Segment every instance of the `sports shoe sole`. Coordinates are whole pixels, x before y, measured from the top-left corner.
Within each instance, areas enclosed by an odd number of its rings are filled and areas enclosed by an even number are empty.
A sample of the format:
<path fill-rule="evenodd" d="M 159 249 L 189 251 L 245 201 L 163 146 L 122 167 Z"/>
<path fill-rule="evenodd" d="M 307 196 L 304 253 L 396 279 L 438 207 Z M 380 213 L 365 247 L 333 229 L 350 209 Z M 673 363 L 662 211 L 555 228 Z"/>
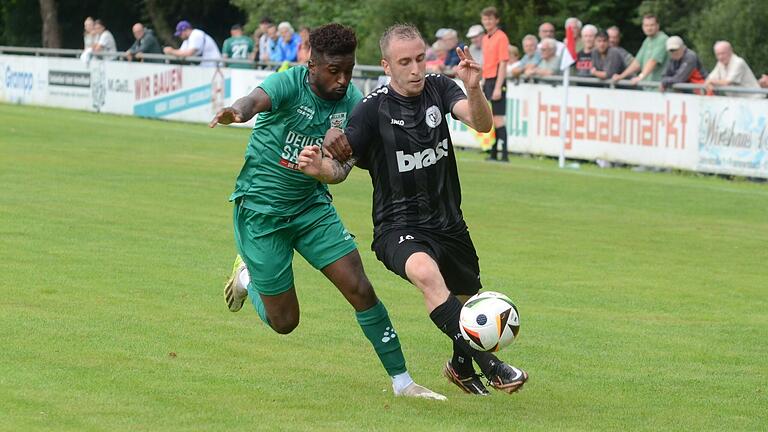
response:
<path fill-rule="evenodd" d="M 478 389 L 478 392 L 472 391 L 461 379 L 455 371 L 450 365 L 450 361 L 446 363 L 443 369 L 443 375 L 452 383 L 459 387 L 463 391 L 468 394 L 476 395 L 481 396 L 488 396 L 489 393 L 486 389 L 484 393 L 482 390 Z"/>
<path fill-rule="evenodd" d="M 235 293 L 235 287 L 237 279 L 239 276 L 240 271 L 235 271 L 231 277 L 227 281 L 224 288 L 225 301 L 226 301 L 228 308 L 231 312 L 238 312 L 242 308 L 246 298 L 247 298 L 247 294 L 241 298 L 236 298 Z"/>

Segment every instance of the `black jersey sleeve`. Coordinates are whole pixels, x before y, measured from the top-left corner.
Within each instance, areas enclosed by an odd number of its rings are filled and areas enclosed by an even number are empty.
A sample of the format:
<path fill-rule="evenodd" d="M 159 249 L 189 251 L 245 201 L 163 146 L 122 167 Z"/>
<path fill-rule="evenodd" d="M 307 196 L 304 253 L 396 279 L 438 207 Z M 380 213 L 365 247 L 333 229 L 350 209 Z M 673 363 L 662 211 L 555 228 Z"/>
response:
<path fill-rule="evenodd" d="M 467 99 L 466 95 L 459 85 L 453 80 L 443 75 L 439 75 L 434 78 L 437 80 L 437 86 L 439 90 L 439 93 L 442 97 L 443 108 L 444 108 L 443 112 L 450 113 L 455 118 L 453 115 L 453 108 L 456 103 L 462 100 Z"/>
<path fill-rule="evenodd" d="M 361 168 L 367 169 L 370 165 L 369 160 L 369 151 L 372 141 L 378 131 L 377 123 L 378 99 L 368 96 L 355 106 L 349 120 L 345 133 L 352 149 L 353 155 L 357 160 L 357 165 Z"/>

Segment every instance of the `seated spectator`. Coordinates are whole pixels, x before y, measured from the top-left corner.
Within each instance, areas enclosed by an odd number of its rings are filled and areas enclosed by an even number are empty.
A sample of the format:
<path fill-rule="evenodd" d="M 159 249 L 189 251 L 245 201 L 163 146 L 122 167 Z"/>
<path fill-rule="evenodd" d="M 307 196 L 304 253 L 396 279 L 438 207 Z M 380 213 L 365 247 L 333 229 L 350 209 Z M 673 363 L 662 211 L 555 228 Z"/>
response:
<path fill-rule="evenodd" d="M 625 68 L 624 61 L 620 52 L 617 48 L 610 46 L 609 41 L 609 34 L 605 31 L 601 31 L 596 35 L 595 42 L 595 48 L 592 52 L 592 64 L 591 75 L 600 79 L 609 79 L 616 74 L 623 72 Z"/>
<path fill-rule="evenodd" d="M 627 68 L 631 64 L 634 59 L 634 56 L 621 46 L 621 34 L 620 29 L 616 26 L 612 26 L 607 29 L 608 38 L 608 42 L 610 47 L 615 49 L 621 54 L 623 61 L 623 66 L 622 70 Z"/>
<path fill-rule="evenodd" d="M 482 25 L 477 24 L 470 27 L 466 35 L 467 39 L 470 40 L 470 54 L 474 60 L 480 64 L 484 63 L 483 62 L 482 47 L 482 43 L 485 31 Z"/>
<path fill-rule="evenodd" d="M 425 57 L 426 63 L 426 73 L 442 73 L 447 56 L 447 52 L 442 41 L 438 40 L 428 49 Z"/>
<path fill-rule="evenodd" d="M 558 57 L 562 55 L 563 50 L 565 47 L 565 43 L 556 40 L 555 30 L 554 25 L 549 22 L 544 22 L 539 26 L 538 33 L 538 37 L 540 41 L 549 38 L 555 39 L 557 48 L 556 49 L 556 54 Z M 541 42 L 538 43 L 537 50 L 540 58 Z"/>
<path fill-rule="evenodd" d="M 91 56 L 92 50 L 98 36 L 94 29 L 94 19 L 89 16 L 84 21 L 84 31 L 83 35 L 84 45 L 83 52 L 80 58 L 84 61 L 89 61 Z"/>
<path fill-rule="evenodd" d="M 692 83 L 699 84 L 704 83 L 707 76 L 707 72 L 702 65 L 698 56 L 695 52 L 686 47 L 682 39 L 678 36 L 673 36 L 667 39 L 666 45 L 670 60 L 664 73 L 661 80 L 661 90 L 663 91 L 668 88 L 677 83 Z"/>
<path fill-rule="evenodd" d="M 717 41 L 714 46 L 714 52 L 718 61 L 712 73 L 707 77 L 706 82 L 708 91 L 712 91 L 714 87 L 727 86 L 751 88 L 759 88 L 759 84 L 753 73 L 747 63 L 740 57 L 735 54 L 730 43 L 726 41 Z M 765 96 L 759 94 L 755 94 L 726 92 L 725 95 L 733 97 L 746 97 L 761 98 Z"/>
<path fill-rule="evenodd" d="M 278 25 L 277 29 L 279 36 L 278 44 L 277 59 L 271 59 L 272 61 L 285 62 L 283 61 L 293 62 L 297 61 L 299 47 L 301 43 L 301 37 L 295 33 L 294 29 L 290 23 L 284 21 Z"/>
<path fill-rule="evenodd" d="M 768 76 L 767 74 L 763 74 L 760 79 L 759 82 L 760 87 L 764 88 L 768 88 Z"/>
<path fill-rule="evenodd" d="M 588 24 L 581 29 L 581 36 L 583 47 L 577 54 L 575 68 L 576 72 L 576 76 L 585 77 L 592 77 L 592 60 L 596 35 L 597 35 L 597 29 L 594 25 Z"/>
<path fill-rule="evenodd" d="M 219 49 L 214 39 L 202 30 L 193 28 L 187 20 L 177 22 L 175 36 L 183 40 L 180 48 L 164 47 L 163 52 L 167 55 L 172 55 L 180 57 L 202 57 L 203 59 L 199 66 L 210 67 L 215 67 L 221 56 Z"/>
<path fill-rule="evenodd" d="M 556 55 L 556 39 L 548 38 L 541 41 L 539 45 L 541 52 L 541 59 L 539 63 L 532 71 L 531 75 L 538 77 L 557 75 L 560 73 L 560 57 Z"/>
<path fill-rule="evenodd" d="M 535 35 L 529 34 L 523 38 L 522 43 L 524 54 L 518 63 L 512 67 L 508 74 L 508 76 L 516 78 L 522 76 L 526 77 L 532 75 L 533 70 L 539 65 L 541 58 L 537 50 L 538 40 Z"/>
<path fill-rule="evenodd" d="M 137 23 L 132 27 L 132 31 L 135 41 L 125 54 L 128 61 L 138 60 L 139 61 L 144 61 L 143 54 L 162 54 L 162 50 L 158 41 L 151 29 L 146 29 L 141 23 Z M 145 60 L 148 62 L 158 62 L 161 60 Z"/>
<path fill-rule="evenodd" d="M 92 52 L 97 53 L 101 52 L 102 53 L 117 52 L 116 42 L 111 32 L 107 30 L 102 20 L 96 19 L 94 22 L 94 30 L 97 36 L 97 38 L 92 47 Z M 103 56 L 103 60 L 114 60 L 117 56 Z"/>
<path fill-rule="evenodd" d="M 630 80 L 632 85 L 637 85 L 641 80 L 650 81 L 660 81 L 663 72 L 666 68 L 668 57 L 666 49 L 666 43 L 668 36 L 660 30 L 658 19 L 655 15 L 648 14 L 643 17 L 642 29 L 646 37 L 634 60 L 622 73 L 614 75 L 613 80 L 616 81 L 624 79 L 633 74 L 639 71 L 638 75 Z"/>
<path fill-rule="evenodd" d="M 270 61 L 270 54 L 271 50 L 270 43 L 270 36 L 268 30 L 270 27 L 274 28 L 274 24 L 269 17 L 265 17 L 261 19 L 259 26 L 260 36 L 258 40 L 259 47 L 258 51 L 259 51 L 258 57 L 259 61 L 265 63 Z M 276 28 L 274 33 L 276 36 Z"/>
<path fill-rule="evenodd" d="M 298 52 L 297 57 L 297 62 L 300 63 L 305 64 L 309 61 L 310 57 L 310 46 L 309 41 L 310 31 L 309 27 L 304 26 L 300 28 L 299 35 L 301 41 Z"/>
<path fill-rule="evenodd" d="M 456 48 L 464 49 L 465 45 L 459 41 L 457 32 L 453 29 L 446 29 L 440 38 L 441 43 L 448 53 L 445 62 L 445 66 L 448 68 L 452 68 L 459 64 L 460 59 L 456 51 Z"/>

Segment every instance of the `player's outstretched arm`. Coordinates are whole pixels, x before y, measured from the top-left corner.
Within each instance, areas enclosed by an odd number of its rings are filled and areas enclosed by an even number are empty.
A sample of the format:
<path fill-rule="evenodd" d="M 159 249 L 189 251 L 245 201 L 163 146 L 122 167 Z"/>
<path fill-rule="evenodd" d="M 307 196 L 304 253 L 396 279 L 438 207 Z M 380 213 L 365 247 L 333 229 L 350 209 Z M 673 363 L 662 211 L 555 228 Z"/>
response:
<path fill-rule="evenodd" d="M 454 69 L 457 78 L 462 80 L 467 92 L 467 100 L 463 100 L 456 103 L 453 108 L 453 114 L 464 123 L 479 132 L 485 133 L 490 131 L 493 125 L 493 118 L 491 109 L 485 96 L 480 86 L 480 81 L 482 69 L 478 63 L 473 60 L 468 47 L 463 49 L 459 48 L 456 49 L 461 61 Z"/>
<path fill-rule="evenodd" d="M 264 90 L 258 87 L 248 95 L 239 99 L 229 107 L 220 109 L 208 125 L 212 128 L 219 124 L 227 125 L 233 123 L 240 123 L 247 122 L 257 114 L 271 109 L 271 100 Z"/>
<path fill-rule="evenodd" d="M 299 168 L 303 173 L 312 177 L 325 184 L 334 184 L 339 183 L 345 180 L 356 162 L 356 157 L 351 157 L 345 162 L 340 162 L 334 159 L 328 154 L 324 157 L 323 152 L 319 146 L 306 146 L 300 153 L 298 159 L 298 164 Z"/>

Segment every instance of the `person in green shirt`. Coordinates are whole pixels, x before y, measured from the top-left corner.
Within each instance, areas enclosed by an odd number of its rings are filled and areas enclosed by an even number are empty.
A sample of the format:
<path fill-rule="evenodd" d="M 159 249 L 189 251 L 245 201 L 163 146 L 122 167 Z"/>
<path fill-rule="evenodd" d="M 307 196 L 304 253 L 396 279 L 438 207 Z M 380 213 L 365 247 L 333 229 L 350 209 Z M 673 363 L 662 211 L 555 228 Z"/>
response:
<path fill-rule="evenodd" d="M 224 41 L 222 52 L 223 57 L 239 60 L 254 60 L 255 57 L 254 42 L 250 37 L 244 35 L 242 27 L 240 24 L 236 24 L 231 27 L 230 35 L 232 36 Z M 231 63 L 226 66 L 233 68 L 252 68 L 252 65 L 239 63 Z"/>
<path fill-rule="evenodd" d="M 288 335 L 299 324 L 299 306 L 294 285 L 292 262 L 294 250 L 298 251 L 311 265 L 322 272 L 339 290 L 356 311 L 357 320 L 392 380 L 395 395 L 444 400 L 444 396 L 416 384 L 408 373 L 398 337 L 383 304 L 377 297 L 365 273 L 353 236 L 344 227 L 332 204 L 327 186 L 298 170 L 298 154 L 307 145 L 322 146 L 326 131 L 331 128 L 344 128 L 353 108 L 362 98 L 360 91 L 351 84 L 357 41 L 354 30 L 339 24 L 326 24 L 310 33 L 311 56 L 307 66 L 299 66 L 271 75 L 249 95 L 239 99 L 231 106 L 219 111 L 208 126 L 246 122 L 258 114 L 246 151 L 245 160 L 230 200 L 234 202 L 234 235 L 239 254 L 232 276 L 225 286 L 225 297 L 230 311 L 237 312 L 249 296 L 260 318 L 276 332 Z M 350 155 L 327 153 L 326 157 L 346 160 Z"/>
<path fill-rule="evenodd" d="M 661 77 L 666 67 L 668 59 L 668 55 L 666 49 L 666 42 L 668 37 L 664 32 L 660 31 L 660 27 L 657 16 L 650 14 L 646 14 L 643 18 L 642 27 L 643 31 L 647 37 L 644 41 L 634 60 L 630 64 L 622 73 L 613 75 L 613 81 L 618 81 L 626 78 L 640 71 L 638 75 L 631 79 L 631 85 L 637 85 L 641 80 L 650 81 L 661 81 Z"/>

